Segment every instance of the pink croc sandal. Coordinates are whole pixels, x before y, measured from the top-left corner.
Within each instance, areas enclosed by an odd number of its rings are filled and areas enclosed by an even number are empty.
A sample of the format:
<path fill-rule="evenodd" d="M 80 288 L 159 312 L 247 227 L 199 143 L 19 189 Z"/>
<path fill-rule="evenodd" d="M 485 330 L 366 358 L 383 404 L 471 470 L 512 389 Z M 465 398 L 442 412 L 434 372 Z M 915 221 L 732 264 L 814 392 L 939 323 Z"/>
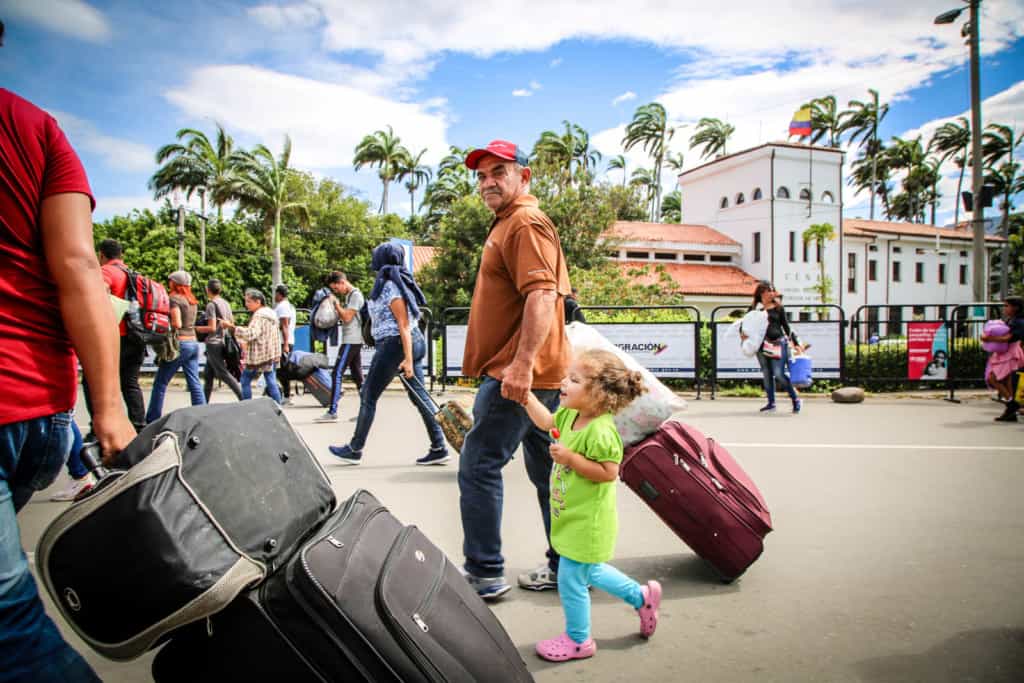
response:
<path fill-rule="evenodd" d="M 640 629 L 641 635 L 645 638 L 650 638 L 654 633 L 656 629 L 658 621 L 658 611 L 662 596 L 662 589 L 660 583 L 655 580 L 650 580 L 647 585 L 641 588 L 642 595 L 644 600 L 644 605 L 637 610 L 640 618 Z"/>
<path fill-rule="evenodd" d="M 596 644 L 592 638 L 588 638 L 584 643 L 578 644 L 569 637 L 566 632 L 557 637 L 537 642 L 536 648 L 537 654 L 546 660 L 556 662 L 588 658 L 594 655 L 596 651 Z"/>

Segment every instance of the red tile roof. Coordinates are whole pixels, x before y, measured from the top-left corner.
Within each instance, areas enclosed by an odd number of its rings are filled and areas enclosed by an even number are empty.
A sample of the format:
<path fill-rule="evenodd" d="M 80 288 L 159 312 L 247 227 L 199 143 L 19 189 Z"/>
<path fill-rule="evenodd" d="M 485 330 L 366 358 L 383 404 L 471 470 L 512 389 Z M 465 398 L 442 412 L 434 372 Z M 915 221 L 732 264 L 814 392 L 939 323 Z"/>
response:
<path fill-rule="evenodd" d="M 413 267 L 414 273 L 418 273 L 436 257 L 438 250 L 437 248 L 428 246 L 413 246 Z"/>
<path fill-rule="evenodd" d="M 622 241 L 667 242 L 707 244 L 734 246 L 739 246 L 739 242 L 705 225 L 697 225 L 662 223 L 654 223 L 631 221 L 616 221 L 609 230 L 604 233 L 606 237 Z"/>
<path fill-rule="evenodd" d="M 615 261 L 623 273 L 640 284 L 656 284 L 661 282 L 657 267 L 664 268 L 666 274 L 672 278 L 678 290 L 685 295 L 711 295 L 744 296 L 752 295 L 758 279 L 736 266 L 700 264 L 692 263 L 660 263 L 648 261 Z M 647 274 L 636 276 L 630 276 L 628 271 L 649 265 Z"/>
<path fill-rule="evenodd" d="M 853 236 L 874 237 L 879 234 L 891 234 L 934 238 L 937 234 L 942 239 L 951 239 L 963 241 L 972 241 L 972 235 L 970 230 L 962 228 L 945 228 L 927 224 L 887 221 L 873 221 L 862 219 L 855 219 L 843 218 L 843 235 Z M 987 235 L 985 241 L 999 243 L 1004 241 L 1002 237 Z"/>

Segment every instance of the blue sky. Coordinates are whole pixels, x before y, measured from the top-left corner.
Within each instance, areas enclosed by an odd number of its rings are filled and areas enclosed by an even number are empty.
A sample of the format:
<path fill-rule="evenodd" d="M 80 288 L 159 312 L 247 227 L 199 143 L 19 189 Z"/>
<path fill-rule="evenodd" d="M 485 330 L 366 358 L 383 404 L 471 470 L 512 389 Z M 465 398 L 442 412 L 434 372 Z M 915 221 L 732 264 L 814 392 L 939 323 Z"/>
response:
<path fill-rule="evenodd" d="M 381 189 L 374 171 L 352 171 L 351 150 L 363 135 L 390 124 L 412 150 L 428 148 L 428 159 L 437 161 L 450 145 L 471 146 L 502 136 L 529 148 L 542 130 L 560 128 L 563 118 L 584 126 L 605 156 L 620 153 L 621 127 L 639 104 L 660 100 L 681 128 L 671 147 L 695 166 L 699 154 L 686 148 L 693 122 L 704 115 L 727 119 L 738 128 L 730 150 L 783 138 L 792 111 L 808 98 L 834 92 L 842 104 L 876 86 L 892 107 L 882 135 L 929 134 L 945 119 L 965 113 L 969 106 L 966 54 L 957 26 L 933 26 L 930 19 L 959 0 L 905 2 L 821 0 L 811 13 L 749 0 L 708 8 L 703 3 L 640 1 L 628 6 L 608 0 L 579 3 L 553 0 L 481 7 L 451 0 L 429 2 L 341 0 L 248 3 L 187 0 L 174 3 L 66 0 L 0 0 L 0 16 L 8 27 L 0 53 L 2 84 L 54 113 L 83 158 L 98 199 L 96 218 L 154 205 L 145 184 L 154 169 L 153 153 L 185 125 L 210 131 L 219 120 L 242 146 L 262 142 L 277 150 L 286 131 L 293 136 L 295 165 L 342 181 L 376 203 Z M 986 119 L 1024 126 L 1024 4 L 1019 0 L 987 0 L 983 5 L 983 91 Z M 953 169 L 949 168 L 940 220 L 952 213 Z M 847 197 L 847 215 L 862 214 L 866 197 Z M 629 155 L 632 167 L 651 163 L 636 149 Z M 395 208 L 407 212 L 407 196 Z"/>

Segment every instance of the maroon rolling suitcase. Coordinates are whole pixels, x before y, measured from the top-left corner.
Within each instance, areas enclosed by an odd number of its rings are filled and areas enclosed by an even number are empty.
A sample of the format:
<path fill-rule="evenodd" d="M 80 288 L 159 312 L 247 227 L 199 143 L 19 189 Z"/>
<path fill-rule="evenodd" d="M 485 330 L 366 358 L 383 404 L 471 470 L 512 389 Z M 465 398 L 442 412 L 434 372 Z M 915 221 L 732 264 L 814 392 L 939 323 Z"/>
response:
<path fill-rule="evenodd" d="M 655 433 L 626 450 L 620 472 L 622 480 L 641 497 L 683 541 L 714 568 L 724 581 L 729 582 L 739 577 L 763 552 L 763 537 L 772 530 L 770 514 L 759 490 L 730 454 L 719 444 L 693 427 L 669 420 Z"/>

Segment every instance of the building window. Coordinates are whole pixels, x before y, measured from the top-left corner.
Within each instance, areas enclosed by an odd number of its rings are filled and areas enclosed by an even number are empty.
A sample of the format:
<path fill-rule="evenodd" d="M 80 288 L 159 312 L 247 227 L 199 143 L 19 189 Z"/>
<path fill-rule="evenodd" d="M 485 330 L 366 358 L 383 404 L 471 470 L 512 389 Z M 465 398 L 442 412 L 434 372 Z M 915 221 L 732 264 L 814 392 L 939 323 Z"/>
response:
<path fill-rule="evenodd" d="M 728 208 L 729 205 L 728 198 L 723 196 L 720 201 L 720 209 L 724 209 Z"/>
<path fill-rule="evenodd" d="M 655 252 L 654 256 L 655 260 L 672 261 L 678 260 L 676 254 L 672 252 Z"/>
<path fill-rule="evenodd" d="M 878 246 L 876 245 L 869 245 L 868 249 L 870 253 L 871 252 L 877 252 L 878 250 Z"/>
<path fill-rule="evenodd" d="M 762 200 L 763 196 L 761 188 L 755 188 L 752 195 L 752 201 Z"/>
<path fill-rule="evenodd" d="M 937 312 L 939 319 L 943 320 L 947 320 L 948 307 L 945 305 L 941 305 L 937 307 Z"/>
<path fill-rule="evenodd" d="M 713 254 L 709 256 L 709 260 L 714 263 L 732 263 L 732 255 L 717 255 Z"/>
<path fill-rule="evenodd" d="M 810 189 L 804 188 L 800 191 L 799 200 L 811 200 L 811 194 Z"/>
<path fill-rule="evenodd" d="M 888 317 L 887 334 L 891 336 L 900 336 L 902 331 L 902 309 L 898 306 L 890 306 L 888 312 Z"/>
<path fill-rule="evenodd" d="M 745 203 L 745 197 L 743 193 L 738 193 L 735 199 L 735 204 L 738 205 Z"/>
<path fill-rule="evenodd" d="M 683 254 L 683 260 L 689 262 L 705 262 L 705 254 Z"/>
<path fill-rule="evenodd" d="M 609 251 L 607 254 L 608 257 L 613 259 L 617 259 L 621 257 L 621 253 L 617 250 L 613 251 Z"/>
<path fill-rule="evenodd" d="M 856 281 L 857 259 L 857 254 L 852 252 L 848 254 L 848 262 L 847 266 L 848 274 L 848 293 L 856 293 Z"/>
<path fill-rule="evenodd" d="M 938 284 L 946 284 L 946 264 L 940 263 L 938 266 Z"/>
<path fill-rule="evenodd" d="M 872 259 L 868 261 L 868 280 L 874 282 L 872 281 L 877 281 L 877 261 Z"/>
<path fill-rule="evenodd" d="M 901 262 L 895 260 L 892 264 L 892 278 L 893 282 L 901 282 Z"/>
<path fill-rule="evenodd" d="M 917 321 L 921 321 L 925 319 L 926 311 L 924 306 L 915 305 L 912 309 L 912 314 L 913 320 Z"/>
<path fill-rule="evenodd" d="M 822 202 L 830 203 L 834 203 L 835 201 L 833 194 L 829 191 L 825 191 L 821 198 Z"/>
<path fill-rule="evenodd" d="M 807 263 L 809 259 L 808 257 L 809 251 L 809 242 L 803 239 L 802 244 L 802 249 L 803 263 Z"/>
<path fill-rule="evenodd" d="M 781 186 L 778 190 L 776 195 L 778 199 L 790 199 L 790 194 L 789 190 L 785 186 Z"/>
<path fill-rule="evenodd" d="M 967 278 L 968 271 L 968 266 L 965 264 L 961 264 L 959 270 L 959 281 L 961 285 L 967 285 L 968 276 Z"/>
<path fill-rule="evenodd" d="M 807 311 L 799 311 L 799 322 L 807 322 L 811 320 L 811 312 Z"/>
<path fill-rule="evenodd" d="M 927 250 L 922 248 L 916 248 L 915 250 L 915 254 L 918 255 L 925 255 L 927 252 Z"/>
<path fill-rule="evenodd" d="M 789 258 L 790 262 L 796 262 L 796 235 L 794 231 L 789 231 Z"/>
<path fill-rule="evenodd" d="M 892 253 L 902 253 L 902 248 L 898 246 L 893 246 L 892 251 Z"/>
<path fill-rule="evenodd" d="M 753 232 L 753 257 L 752 261 L 756 263 L 760 262 L 761 258 L 761 232 Z"/>
<path fill-rule="evenodd" d="M 960 251 L 959 254 L 960 257 L 966 258 L 968 254 L 967 255 L 967 251 Z"/>
<path fill-rule="evenodd" d="M 924 283 L 924 263 L 918 261 L 915 265 L 915 283 Z"/>
<path fill-rule="evenodd" d="M 626 251 L 626 259 L 640 259 L 645 260 L 649 259 L 649 253 L 642 251 Z"/>

